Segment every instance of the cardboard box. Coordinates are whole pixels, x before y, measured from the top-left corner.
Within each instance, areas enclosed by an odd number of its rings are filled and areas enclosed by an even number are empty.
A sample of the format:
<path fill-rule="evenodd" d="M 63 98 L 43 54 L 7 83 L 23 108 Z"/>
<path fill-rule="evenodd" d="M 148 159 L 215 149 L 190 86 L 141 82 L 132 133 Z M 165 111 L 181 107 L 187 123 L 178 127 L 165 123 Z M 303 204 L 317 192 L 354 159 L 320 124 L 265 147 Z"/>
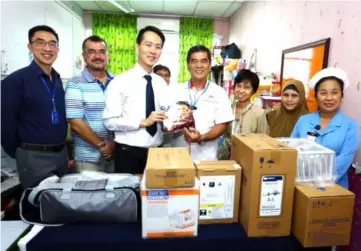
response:
<path fill-rule="evenodd" d="M 241 175 L 241 167 L 234 161 L 196 161 L 197 174 L 200 184 L 200 201 L 199 224 L 224 223 L 234 223 L 238 222 L 239 216 L 239 210 Z"/>
<path fill-rule="evenodd" d="M 147 162 L 145 171 L 146 181 L 146 188 L 164 188 L 187 187 L 193 187 L 195 183 L 196 172 L 194 164 L 190 154 L 187 148 L 150 148 L 149 150 Z"/>
<path fill-rule="evenodd" d="M 300 242 L 305 247 L 342 246 L 348 245 L 349 244 L 352 221 L 355 197 L 353 193 L 337 185 L 333 187 L 327 187 L 322 190 L 310 186 L 300 185 L 296 185 L 294 203 L 292 226 L 292 233 Z"/>
<path fill-rule="evenodd" d="M 240 221 L 249 237 L 274 236 L 289 236 L 291 228 L 292 208 L 297 164 L 297 153 L 296 149 L 290 147 L 266 135 L 260 134 L 255 134 L 239 135 L 237 134 L 232 136 L 232 142 L 231 159 L 235 160 L 242 168 L 242 172 Z"/>
<path fill-rule="evenodd" d="M 142 218 L 142 237 L 147 238 L 183 237 L 188 237 L 197 236 L 198 231 L 199 193 L 199 184 L 198 180 L 195 180 L 195 185 L 191 188 L 150 189 L 145 187 L 146 181 L 143 179 L 141 183 Z"/>

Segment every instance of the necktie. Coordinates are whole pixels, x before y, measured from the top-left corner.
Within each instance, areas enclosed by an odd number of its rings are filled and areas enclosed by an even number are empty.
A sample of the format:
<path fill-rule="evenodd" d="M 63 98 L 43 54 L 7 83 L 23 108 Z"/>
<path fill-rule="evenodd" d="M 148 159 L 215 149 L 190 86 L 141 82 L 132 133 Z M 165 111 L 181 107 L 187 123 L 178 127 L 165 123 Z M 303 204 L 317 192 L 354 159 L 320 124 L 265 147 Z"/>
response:
<path fill-rule="evenodd" d="M 155 111 L 154 90 L 153 92 L 152 82 L 152 78 L 150 75 L 146 75 L 143 77 L 147 80 L 146 91 L 146 118 L 148 118 L 150 114 L 154 111 Z M 151 126 L 146 128 L 147 132 L 152 136 L 153 136 L 156 134 L 157 130 L 157 123 L 155 123 Z"/>

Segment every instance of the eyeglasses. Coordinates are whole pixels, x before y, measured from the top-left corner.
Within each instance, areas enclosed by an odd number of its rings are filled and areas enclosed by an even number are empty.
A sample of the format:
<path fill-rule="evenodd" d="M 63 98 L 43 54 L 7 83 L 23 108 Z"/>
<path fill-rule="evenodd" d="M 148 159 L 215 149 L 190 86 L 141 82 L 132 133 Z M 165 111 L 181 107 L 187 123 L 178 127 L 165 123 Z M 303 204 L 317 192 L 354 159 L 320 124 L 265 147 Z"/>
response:
<path fill-rule="evenodd" d="M 58 46 L 58 42 L 54 41 L 46 41 L 42 39 L 37 39 L 37 40 L 30 42 L 33 44 L 37 47 L 40 48 L 45 48 L 47 44 L 48 45 L 50 49 L 57 49 L 59 45 Z"/>
<path fill-rule="evenodd" d="M 90 50 L 86 51 L 86 54 L 90 56 L 94 56 L 98 54 L 102 56 L 104 56 L 108 53 L 107 52 L 106 50 L 98 50 L 100 51 L 93 50 Z"/>

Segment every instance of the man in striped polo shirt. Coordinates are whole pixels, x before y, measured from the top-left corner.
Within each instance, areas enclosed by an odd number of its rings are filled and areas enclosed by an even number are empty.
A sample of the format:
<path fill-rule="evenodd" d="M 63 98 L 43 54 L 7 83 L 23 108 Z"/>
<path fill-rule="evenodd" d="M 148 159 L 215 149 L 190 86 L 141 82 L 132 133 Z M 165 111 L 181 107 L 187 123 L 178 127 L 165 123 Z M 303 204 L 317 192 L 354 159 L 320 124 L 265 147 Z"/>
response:
<path fill-rule="evenodd" d="M 107 130 L 103 124 L 103 113 L 105 106 L 105 91 L 109 83 L 113 79 L 113 75 L 106 70 L 108 61 L 108 52 L 106 42 L 98 36 L 93 35 L 85 39 L 82 45 L 83 57 L 86 63 L 86 66 L 80 75 L 74 77 L 67 83 L 65 96 L 66 102 L 66 114 L 73 133 L 74 148 L 76 164 L 76 168 L 78 172 L 89 170 L 93 171 L 112 172 L 114 170 L 112 158 L 114 148 L 113 133 Z"/>

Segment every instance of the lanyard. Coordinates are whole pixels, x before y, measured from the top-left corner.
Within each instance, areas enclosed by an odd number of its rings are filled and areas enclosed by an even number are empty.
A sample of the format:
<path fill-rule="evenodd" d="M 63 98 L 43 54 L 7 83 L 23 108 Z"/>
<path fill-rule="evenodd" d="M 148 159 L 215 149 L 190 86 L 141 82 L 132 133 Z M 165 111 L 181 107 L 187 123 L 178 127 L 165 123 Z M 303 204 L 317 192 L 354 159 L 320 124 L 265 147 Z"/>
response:
<path fill-rule="evenodd" d="M 250 111 L 253 106 L 253 105 L 251 102 L 241 114 L 239 118 L 236 117 L 236 110 L 237 104 L 234 104 L 234 113 L 235 119 L 233 123 L 232 129 L 232 133 L 242 133 L 243 123 L 244 116 Z"/>
<path fill-rule="evenodd" d="M 44 79 L 43 77 L 40 77 L 44 85 L 48 92 L 52 97 L 52 100 L 53 110 L 56 111 L 55 99 L 56 95 L 57 81 L 56 81 L 53 91 L 53 93 L 50 89 L 48 85 Z"/>
<path fill-rule="evenodd" d="M 189 80 L 188 82 L 188 91 L 189 95 L 190 105 L 192 109 L 196 109 L 196 104 L 200 98 L 207 90 L 209 86 L 209 81 L 207 81 L 206 85 L 203 91 L 198 97 L 196 100 L 196 94 L 195 92 L 194 98 L 192 101 L 191 92 L 190 94 L 191 90 L 191 85 Z"/>

